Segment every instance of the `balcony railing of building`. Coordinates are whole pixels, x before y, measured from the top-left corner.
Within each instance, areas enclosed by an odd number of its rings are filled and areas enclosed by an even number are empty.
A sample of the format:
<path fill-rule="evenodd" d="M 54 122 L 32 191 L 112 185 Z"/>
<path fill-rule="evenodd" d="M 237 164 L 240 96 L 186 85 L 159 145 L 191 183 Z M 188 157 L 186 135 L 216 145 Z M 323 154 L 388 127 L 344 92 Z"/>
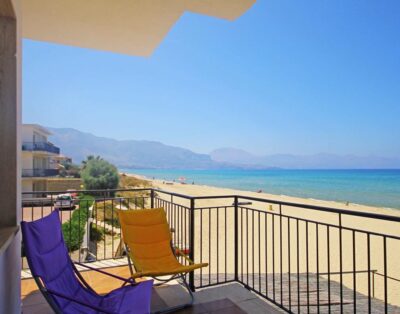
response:
<path fill-rule="evenodd" d="M 39 169 L 35 168 L 37 169 L 22 169 L 22 177 L 49 177 L 56 176 L 59 174 L 59 170 L 57 169 Z"/>
<path fill-rule="evenodd" d="M 23 142 L 22 146 L 22 150 L 25 151 L 42 151 L 56 154 L 60 154 L 60 148 L 56 146 L 51 143 L 47 142 Z"/>
<path fill-rule="evenodd" d="M 65 208 L 60 212 L 64 235 L 72 257 L 79 261 L 96 261 L 113 258 L 125 258 L 116 210 L 164 207 L 173 235 L 173 245 L 186 251 L 192 261 L 209 263 L 209 267 L 190 273 L 189 278 L 191 290 L 233 282 L 238 282 L 248 289 L 290 313 L 328 313 L 332 312 L 349 313 L 398 313 L 400 309 L 400 217 L 294 203 L 237 195 L 207 196 L 189 196 L 151 188 L 144 189 L 76 191 L 79 198 L 71 209 Z M 23 197 L 22 220 L 34 220 L 46 215 L 57 207 L 56 195 L 66 191 L 54 192 L 30 192 L 25 194 L 32 196 L 37 193 L 46 197 L 34 202 Z M 23 267 L 27 268 L 27 264 L 23 257 Z"/>

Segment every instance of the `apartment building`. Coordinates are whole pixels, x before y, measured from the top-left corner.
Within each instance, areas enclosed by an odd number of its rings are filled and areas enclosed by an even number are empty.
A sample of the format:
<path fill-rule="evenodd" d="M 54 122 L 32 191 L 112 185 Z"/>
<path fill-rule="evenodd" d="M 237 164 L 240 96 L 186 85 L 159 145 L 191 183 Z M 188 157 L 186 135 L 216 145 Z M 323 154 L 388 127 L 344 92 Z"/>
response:
<path fill-rule="evenodd" d="M 22 129 L 22 192 L 39 191 L 47 191 L 47 181 L 49 178 L 56 177 L 59 173 L 59 163 L 63 156 L 60 155 L 60 148 L 49 142 L 47 137 L 51 135 L 51 132 L 42 126 L 35 124 L 23 124 Z"/>

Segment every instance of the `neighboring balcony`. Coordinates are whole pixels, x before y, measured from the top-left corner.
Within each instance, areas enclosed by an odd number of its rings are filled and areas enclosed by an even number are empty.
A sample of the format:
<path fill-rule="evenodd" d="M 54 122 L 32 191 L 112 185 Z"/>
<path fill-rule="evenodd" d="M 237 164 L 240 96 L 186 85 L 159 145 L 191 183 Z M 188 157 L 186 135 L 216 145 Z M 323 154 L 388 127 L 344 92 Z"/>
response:
<path fill-rule="evenodd" d="M 56 176 L 59 174 L 59 170 L 57 169 L 22 169 L 22 177 L 51 177 Z"/>
<path fill-rule="evenodd" d="M 60 148 L 56 146 L 51 143 L 47 142 L 23 142 L 22 146 L 22 150 L 25 151 L 42 151 L 56 154 L 60 154 Z"/>

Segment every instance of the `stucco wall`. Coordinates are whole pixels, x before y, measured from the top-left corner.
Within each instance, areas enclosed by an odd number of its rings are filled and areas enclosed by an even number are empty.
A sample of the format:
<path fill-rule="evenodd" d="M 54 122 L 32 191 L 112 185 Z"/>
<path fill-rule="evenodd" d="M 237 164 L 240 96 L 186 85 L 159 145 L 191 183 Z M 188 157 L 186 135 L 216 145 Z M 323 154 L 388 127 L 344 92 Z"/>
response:
<path fill-rule="evenodd" d="M 32 179 L 23 179 L 22 182 L 22 192 L 31 192 L 33 190 Z"/>
<path fill-rule="evenodd" d="M 32 142 L 33 140 L 33 131 L 31 127 L 30 127 L 25 126 L 24 128 L 23 126 L 21 132 L 22 142 Z"/>
<path fill-rule="evenodd" d="M 32 152 L 22 152 L 21 157 L 22 155 L 22 169 L 33 169 L 33 156 Z"/>
<path fill-rule="evenodd" d="M 5 0 L 1 0 L 0 13 L 0 38 L 2 38 L 2 46 L 0 58 L 0 152 L 7 152 L 0 154 L 0 176 L 4 182 L 0 186 L 0 228 L 9 227 L 15 227 L 20 222 L 21 186 L 21 162 L 20 158 L 21 144 L 21 49 L 20 23 L 15 23 L 19 18 L 19 0 Z M 21 313 L 20 285 L 21 241 L 19 234 L 12 239 L 8 247 L 4 247 L 0 251 L 0 313 L 14 314 Z"/>
<path fill-rule="evenodd" d="M 21 132 L 22 142 L 33 142 L 34 136 L 35 133 L 36 135 L 36 142 L 47 141 L 47 134 L 43 132 L 42 132 L 41 128 L 34 126 L 36 125 L 23 124 L 22 127 Z"/>
<path fill-rule="evenodd" d="M 48 179 L 47 182 L 47 190 L 50 191 L 65 191 L 69 189 L 72 189 L 77 190 L 81 189 L 82 180 L 78 178 L 79 179 L 71 178 L 56 178 L 52 179 Z"/>

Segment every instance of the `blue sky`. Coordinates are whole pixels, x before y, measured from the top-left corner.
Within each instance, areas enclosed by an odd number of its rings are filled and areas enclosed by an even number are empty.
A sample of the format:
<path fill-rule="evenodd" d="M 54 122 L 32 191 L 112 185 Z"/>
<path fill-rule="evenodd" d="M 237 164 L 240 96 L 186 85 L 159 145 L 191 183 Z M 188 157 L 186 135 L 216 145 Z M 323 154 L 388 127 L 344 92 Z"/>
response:
<path fill-rule="evenodd" d="M 188 13 L 182 17 L 150 58 L 143 58 L 25 40 L 23 55 L 23 122 L 55 127 L 71 127 L 97 135 L 119 139 L 138 139 L 155 140 L 205 153 L 220 147 L 237 147 L 259 154 L 283 153 L 308 154 L 323 152 L 341 154 L 400 156 L 400 1 L 350 1 L 346 0 L 320 1 L 259 0 L 247 13 L 234 22 Z"/>

